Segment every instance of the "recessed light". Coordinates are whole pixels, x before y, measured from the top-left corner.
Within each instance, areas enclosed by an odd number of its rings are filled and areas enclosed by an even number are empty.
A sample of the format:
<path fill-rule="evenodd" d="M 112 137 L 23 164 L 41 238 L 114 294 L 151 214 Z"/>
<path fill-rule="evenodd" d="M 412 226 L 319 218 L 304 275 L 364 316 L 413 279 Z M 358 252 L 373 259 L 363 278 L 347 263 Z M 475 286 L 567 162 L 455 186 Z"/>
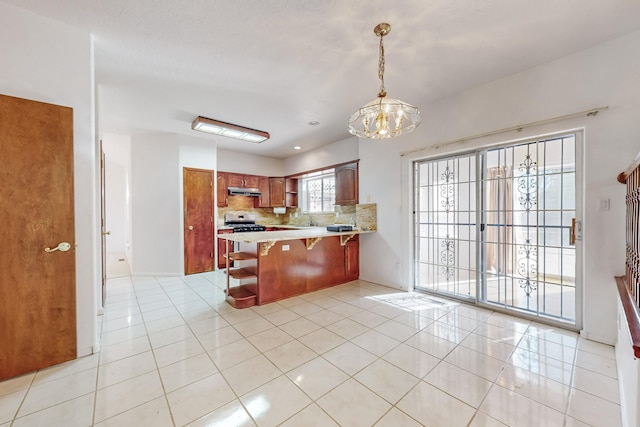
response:
<path fill-rule="evenodd" d="M 312 126 L 316 126 L 320 124 L 320 123 L 321 122 L 317 121 L 313 120 L 315 121 L 311 121 L 307 123 Z"/>
<path fill-rule="evenodd" d="M 301 146 L 294 146 L 293 148 L 296 150 L 300 150 L 301 148 Z"/>

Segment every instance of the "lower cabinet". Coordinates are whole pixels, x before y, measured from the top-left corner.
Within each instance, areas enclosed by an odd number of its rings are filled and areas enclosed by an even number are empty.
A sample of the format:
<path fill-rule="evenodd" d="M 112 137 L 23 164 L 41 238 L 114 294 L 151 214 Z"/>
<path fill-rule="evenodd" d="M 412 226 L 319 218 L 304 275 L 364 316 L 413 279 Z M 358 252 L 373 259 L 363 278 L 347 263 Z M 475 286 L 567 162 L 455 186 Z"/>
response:
<path fill-rule="evenodd" d="M 344 257 L 345 255 L 345 277 L 348 281 L 355 280 L 359 279 L 359 236 L 355 236 L 345 244 Z"/>
<path fill-rule="evenodd" d="M 324 237 L 312 244 L 312 248 L 307 249 L 309 242 L 305 239 L 291 240 L 276 242 L 269 250 L 267 255 L 258 256 L 258 279 L 260 291 L 258 297 L 258 304 L 263 304 L 337 285 L 358 279 L 359 275 L 359 236 L 355 235 L 342 246 L 340 236 Z"/>
<path fill-rule="evenodd" d="M 217 247 L 218 251 L 217 262 L 218 269 L 222 269 L 226 268 L 226 258 L 225 256 L 227 252 L 227 240 L 218 238 L 217 241 Z M 225 229 L 221 230 L 218 230 L 218 234 L 224 234 L 233 233 L 233 230 L 229 229 L 230 230 Z"/>

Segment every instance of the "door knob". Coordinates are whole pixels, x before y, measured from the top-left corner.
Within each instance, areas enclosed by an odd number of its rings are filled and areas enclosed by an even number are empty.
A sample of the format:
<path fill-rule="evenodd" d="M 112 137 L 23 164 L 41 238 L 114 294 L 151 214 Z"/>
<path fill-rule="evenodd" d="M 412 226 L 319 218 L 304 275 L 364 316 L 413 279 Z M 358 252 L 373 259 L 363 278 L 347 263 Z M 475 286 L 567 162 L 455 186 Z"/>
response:
<path fill-rule="evenodd" d="M 48 247 L 44 249 L 46 253 L 50 253 L 56 251 L 66 252 L 67 251 L 71 248 L 71 245 L 67 242 L 61 242 L 54 248 L 53 249 Z"/>
<path fill-rule="evenodd" d="M 111 235 L 111 232 L 109 231 L 105 232 L 102 232 L 102 235 Z"/>
<path fill-rule="evenodd" d="M 194 227 L 193 226 L 189 226 L 188 228 L 189 230 L 193 230 Z"/>

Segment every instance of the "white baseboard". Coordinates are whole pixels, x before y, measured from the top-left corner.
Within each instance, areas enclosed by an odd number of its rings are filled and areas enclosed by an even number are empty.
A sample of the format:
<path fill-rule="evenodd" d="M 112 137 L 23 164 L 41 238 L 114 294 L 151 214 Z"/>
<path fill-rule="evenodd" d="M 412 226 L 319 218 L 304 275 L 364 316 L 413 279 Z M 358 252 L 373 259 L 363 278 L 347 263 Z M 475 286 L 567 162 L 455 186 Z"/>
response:
<path fill-rule="evenodd" d="M 586 339 L 604 344 L 613 346 L 614 344 L 615 346 L 615 339 L 616 338 L 612 339 L 609 337 L 602 336 L 588 332 L 584 330 L 580 330 L 580 336 Z"/>
<path fill-rule="evenodd" d="M 142 272 L 140 273 L 132 273 L 131 276 L 134 277 L 183 277 L 184 275 L 183 273 L 177 274 L 173 273 L 162 273 L 146 272 Z"/>

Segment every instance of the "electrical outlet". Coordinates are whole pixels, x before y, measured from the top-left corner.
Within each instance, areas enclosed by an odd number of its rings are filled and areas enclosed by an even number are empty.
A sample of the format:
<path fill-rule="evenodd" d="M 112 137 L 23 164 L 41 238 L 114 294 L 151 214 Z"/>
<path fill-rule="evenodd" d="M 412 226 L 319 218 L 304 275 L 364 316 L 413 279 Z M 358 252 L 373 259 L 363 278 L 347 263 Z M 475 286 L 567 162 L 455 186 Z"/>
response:
<path fill-rule="evenodd" d="M 289 251 L 290 249 L 290 245 L 282 245 L 282 251 Z"/>

